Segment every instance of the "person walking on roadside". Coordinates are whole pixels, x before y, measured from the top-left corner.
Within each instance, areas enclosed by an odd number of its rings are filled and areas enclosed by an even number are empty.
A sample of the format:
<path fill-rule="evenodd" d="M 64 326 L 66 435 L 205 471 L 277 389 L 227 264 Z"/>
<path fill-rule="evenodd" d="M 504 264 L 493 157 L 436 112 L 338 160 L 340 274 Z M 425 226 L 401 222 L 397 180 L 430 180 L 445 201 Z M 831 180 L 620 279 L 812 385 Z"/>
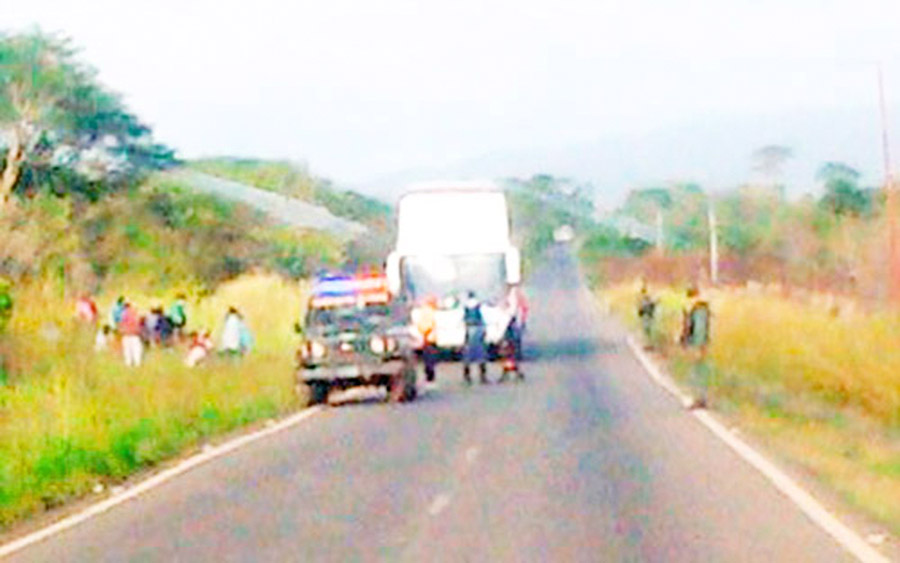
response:
<path fill-rule="evenodd" d="M 425 367 L 426 385 L 433 387 L 435 383 L 438 352 L 436 344 L 436 319 L 437 299 L 433 297 L 428 297 L 421 306 L 414 309 L 412 316 L 415 327 L 422 339 L 422 359 Z"/>
<path fill-rule="evenodd" d="M 463 356 L 463 376 L 466 383 L 471 385 L 470 367 L 471 363 L 477 363 L 479 367 L 480 383 L 487 384 L 487 353 L 485 341 L 486 333 L 486 325 L 481 310 L 481 303 L 476 297 L 474 292 L 469 291 L 464 306 L 464 320 L 466 332 Z"/>
<path fill-rule="evenodd" d="M 143 354 L 142 329 L 141 318 L 137 310 L 131 303 L 125 302 L 123 306 L 121 321 L 119 324 L 119 330 L 122 336 L 122 344 L 123 354 L 126 366 L 133 367 L 141 366 Z"/>
<path fill-rule="evenodd" d="M 646 349 L 651 349 L 653 342 L 653 323 L 655 315 L 657 303 L 650 294 L 646 283 L 642 283 L 637 306 L 637 313 L 641 323 L 644 336 Z"/>
<path fill-rule="evenodd" d="M 710 326 L 711 316 L 709 304 L 701 295 L 697 286 L 692 284 L 687 290 L 687 302 L 683 312 L 683 321 L 681 339 L 681 344 L 688 352 L 692 363 L 691 372 L 691 379 L 694 387 L 699 390 L 699 395 L 687 406 L 692 409 L 707 408 L 709 400 L 709 388 L 712 383 L 712 368 L 708 365 L 707 352 L 710 339 Z"/>

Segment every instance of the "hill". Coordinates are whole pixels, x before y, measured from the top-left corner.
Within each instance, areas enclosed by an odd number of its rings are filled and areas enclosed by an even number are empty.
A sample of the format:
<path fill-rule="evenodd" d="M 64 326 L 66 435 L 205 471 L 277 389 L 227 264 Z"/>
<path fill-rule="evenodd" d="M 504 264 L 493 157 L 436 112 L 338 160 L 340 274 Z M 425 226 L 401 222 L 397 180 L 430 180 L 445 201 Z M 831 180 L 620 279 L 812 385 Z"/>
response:
<path fill-rule="evenodd" d="M 846 162 L 862 172 L 864 184 L 879 185 L 883 168 L 877 112 L 873 107 L 843 110 L 812 110 L 738 117 L 715 116 L 628 135 L 599 135 L 592 141 L 522 150 L 501 150 L 432 167 L 410 168 L 357 183 L 353 188 L 392 202 L 409 183 L 438 178 L 468 179 L 522 177 L 548 172 L 594 186 L 593 197 L 601 208 L 611 209 L 621 204 L 630 189 L 682 182 L 695 182 L 713 191 L 732 188 L 759 178 L 752 159 L 753 152 L 766 145 L 777 144 L 792 148 L 794 157 L 785 163 L 782 179 L 792 197 L 821 190 L 815 176 L 822 162 L 837 160 Z"/>

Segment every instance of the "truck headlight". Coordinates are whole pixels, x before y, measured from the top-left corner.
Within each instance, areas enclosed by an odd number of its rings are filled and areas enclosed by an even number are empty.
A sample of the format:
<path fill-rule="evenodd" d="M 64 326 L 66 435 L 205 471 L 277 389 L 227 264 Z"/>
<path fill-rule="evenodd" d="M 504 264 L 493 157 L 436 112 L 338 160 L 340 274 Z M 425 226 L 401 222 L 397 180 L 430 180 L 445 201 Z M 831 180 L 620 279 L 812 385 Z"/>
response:
<path fill-rule="evenodd" d="M 387 344 L 384 338 L 377 336 L 371 338 L 369 343 L 371 351 L 376 354 L 383 354 L 387 349 Z"/>
<path fill-rule="evenodd" d="M 307 344 L 309 356 L 313 359 L 320 359 L 324 357 L 326 353 L 326 349 L 324 345 L 317 341 L 311 341 Z"/>

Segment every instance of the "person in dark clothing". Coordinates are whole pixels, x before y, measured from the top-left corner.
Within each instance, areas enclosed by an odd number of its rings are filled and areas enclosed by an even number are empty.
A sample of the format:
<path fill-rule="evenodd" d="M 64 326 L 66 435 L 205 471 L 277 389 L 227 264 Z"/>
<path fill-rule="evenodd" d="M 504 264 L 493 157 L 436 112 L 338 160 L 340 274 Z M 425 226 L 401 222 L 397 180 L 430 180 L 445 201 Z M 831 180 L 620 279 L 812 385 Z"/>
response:
<path fill-rule="evenodd" d="M 469 291 L 464 307 L 464 321 L 466 329 L 466 336 L 463 357 L 463 376 L 466 383 L 471 383 L 470 368 L 471 363 L 478 363 L 480 372 L 480 383 L 487 384 L 487 353 L 485 341 L 486 325 L 481 310 L 481 304 L 477 299 L 474 292 Z"/>
<path fill-rule="evenodd" d="M 505 382 L 508 378 L 510 373 L 514 373 L 519 381 L 524 380 L 524 375 L 519 366 L 521 344 L 521 336 L 519 332 L 519 325 L 515 322 L 510 322 L 508 326 L 502 342 L 501 341 L 498 352 L 501 360 L 502 372 L 499 382 Z"/>
<path fill-rule="evenodd" d="M 167 316 L 171 322 L 174 336 L 179 340 L 184 336 L 184 332 L 187 321 L 186 306 L 186 299 L 184 294 L 179 293 L 167 312 Z"/>
<path fill-rule="evenodd" d="M 657 303 L 650 294 L 646 284 L 642 284 L 637 306 L 637 314 L 641 321 L 645 342 L 645 348 L 650 349 L 653 343 L 653 326 Z"/>
<path fill-rule="evenodd" d="M 707 353 L 710 337 L 711 316 L 709 303 L 702 298 L 697 287 L 693 285 L 687 289 L 687 303 L 683 313 L 683 321 L 681 339 L 682 346 L 686 349 L 691 360 L 691 374 L 690 378 L 692 385 L 697 391 L 697 395 L 687 406 L 692 409 L 699 409 L 706 408 L 710 401 L 710 393 L 715 385 L 715 372 L 708 362 Z"/>
<path fill-rule="evenodd" d="M 156 337 L 157 341 L 161 346 L 166 347 L 170 346 L 172 344 L 172 340 L 175 328 L 169 317 L 165 315 L 161 315 L 157 322 L 156 331 Z"/>

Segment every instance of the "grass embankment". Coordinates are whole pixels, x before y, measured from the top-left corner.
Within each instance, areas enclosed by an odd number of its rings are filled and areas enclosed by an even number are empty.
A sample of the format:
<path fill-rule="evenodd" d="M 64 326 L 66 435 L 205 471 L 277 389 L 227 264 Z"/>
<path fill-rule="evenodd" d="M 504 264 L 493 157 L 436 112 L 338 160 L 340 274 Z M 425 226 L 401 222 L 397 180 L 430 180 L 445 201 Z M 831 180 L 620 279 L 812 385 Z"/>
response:
<path fill-rule="evenodd" d="M 896 345 L 900 329 L 900 315 L 858 311 L 848 301 L 836 306 L 828 296 L 810 296 L 803 300 L 786 298 L 775 292 L 724 289 L 708 292 L 713 314 L 709 362 L 714 374 L 710 387 L 712 408 L 738 420 L 740 426 L 773 449 L 779 455 L 840 494 L 851 503 L 889 526 L 894 533 L 900 533 L 900 348 Z M 672 289 L 656 289 L 659 300 L 657 331 L 653 338 L 658 352 L 665 356 L 673 376 L 684 385 L 691 385 L 690 364 L 674 342 L 680 328 L 683 297 Z M 639 285 L 626 283 L 601 292 L 613 310 L 637 328 L 636 303 Z"/>
<path fill-rule="evenodd" d="M 0 384 L 0 531 L 20 519 L 88 493 L 98 484 L 113 483 L 197 445 L 208 437 L 303 406 L 293 391 L 292 365 L 296 338 L 291 329 L 303 306 L 303 279 L 320 268 L 340 264 L 345 253 L 342 244 L 326 235 L 275 226 L 254 210 L 190 191 L 159 176 L 137 188 L 93 202 L 42 194 L 8 208 L 0 218 L 0 273 L 12 282 L 13 313 L 0 337 L 0 358 L 5 372 Z M 244 314 L 257 342 L 249 357 L 234 362 L 216 358 L 192 370 L 182 365 L 186 349 L 151 350 L 141 368 L 128 370 L 115 352 L 94 353 L 95 330 L 74 321 L 74 299 L 87 292 L 96 296 L 104 322 L 114 299 L 123 294 L 144 312 L 156 304 L 168 306 L 176 293 L 188 295 L 188 330 L 220 328 L 227 306 L 235 306 Z"/>
<path fill-rule="evenodd" d="M 189 163 L 190 167 L 202 172 L 251 185 L 265 190 L 272 191 L 314 203 L 326 208 L 335 215 L 369 225 L 376 224 L 391 225 L 392 207 L 387 203 L 347 190 L 340 190 L 328 181 L 314 177 L 303 167 L 287 162 L 223 157 L 196 160 Z"/>
<path fill-rule="evenodd" d="M 209 327 L 217 330 L 228 305 L 239 306 L 255 336 L 257 344 L 251 354 L 241 360 L 214 357 L 194 369 L 183 366 L 185 347 L 149 350 L 142 367 L 126 370 L 117 351 L 93 352 L 94 331 L 72 319 L 72 301 L 60 297 L 54 286 L 45 284 L 21 288 L 17 293 L 17 310 L 8 329 L 7 346 L 16 352 L 17 373 L 10 384 L 0 389 L 0 529 L 17 520 L 90 492 L 97 484 L 111 484 L 188 449 L 209 437 L 263 418 L 272 417 L 303 406 L 293 389 L 292 352 L 296 340 L 290 328 L 304 304 L 300 285 L 273 275 L 252 275 L 223 284 L 215 293 L 199 300 L 191 298 L 189 328 Z M 145 307 L 172 295 L 129 294 L 136 304 Z M 100 301 L 106 313 L 115 295 L 109 295 Z"/>
<path fill-rule="evenodd" d="M 315 177 L 303 167 L 289 162 L 220 157 L 191 161 L 188 166 L 198 171 L 300 199 L 324 207 L 334 215 L 363 224 L 369 229 L 365 236 L 349 242 L 345 248 L 346 262 L 351 268 L 380 268 L 387 252 L 395 240 L 395 224 L 393 207 L 387 203 L 352 191 L 339 189 L 328 180 Z"/>

